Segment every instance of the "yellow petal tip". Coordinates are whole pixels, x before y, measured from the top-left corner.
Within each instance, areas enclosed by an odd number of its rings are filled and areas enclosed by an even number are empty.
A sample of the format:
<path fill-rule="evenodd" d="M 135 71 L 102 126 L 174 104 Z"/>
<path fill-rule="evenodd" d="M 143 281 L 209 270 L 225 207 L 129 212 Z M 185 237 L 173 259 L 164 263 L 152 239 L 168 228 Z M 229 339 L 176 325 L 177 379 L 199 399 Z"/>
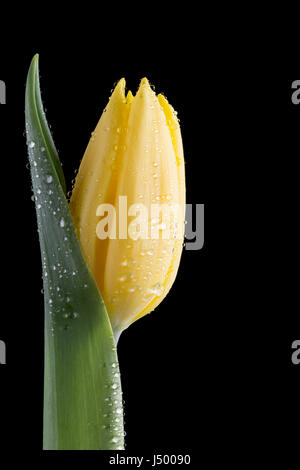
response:
<path fill-rule="evenodd" d="M 125 90 L 125 87 L 126 83 L 125 78 L 121 78 L 117 84 L 116 88 L 119 87 L 121 88 L 119 89 Z"/>
<path fill-rule="evenodd" d="M 155 93 L 152 89 L 150 84 L 147 78 L 145 76 L 140 82 L 140 83 L 137 94 L 136 96 L 140 96 L 139 97 L 144 99 L 147 100 L 151 99 L 153 102 L 153 97 L 154 99 L 156 97 Z"/>
<path fill-rule="evenodd" d="M 121 78 L 118 82 L 114 90 L 113 91 L 112 96 L 116 96 L 116 95 L 121 97 L 123 101 L 124 99 L 125 101 L 125 90 L 126 82 L 124 78 Z"/>
<path fill-rule="evenodd" d="M 168 104 L 168 101 L 164 95 L 160 93 L 160 94 L 157 95 L 158 99 L 160 103 Z"/>
<path fill-rule="evenodd" d="M 127 103 L 130 103 L 128 104 L 132 103 L 132 102 L 134 98 L 134 97 L 131 91 L 129 90 L 126 97 Z"/>
<path fill-rule="evenodd" d="M 151 89 L 148 79 L 145 77 L 143 78 L 142 79 L 140 83 L 139 89 L 147 87 L 145 88 L 147 88 Z"/>
<path fill-rule="evenodd" d="M 141 85 L 148 84 L 149 84 L 148 79 L 145 77 L 144 76 L 141 80 Z"/>

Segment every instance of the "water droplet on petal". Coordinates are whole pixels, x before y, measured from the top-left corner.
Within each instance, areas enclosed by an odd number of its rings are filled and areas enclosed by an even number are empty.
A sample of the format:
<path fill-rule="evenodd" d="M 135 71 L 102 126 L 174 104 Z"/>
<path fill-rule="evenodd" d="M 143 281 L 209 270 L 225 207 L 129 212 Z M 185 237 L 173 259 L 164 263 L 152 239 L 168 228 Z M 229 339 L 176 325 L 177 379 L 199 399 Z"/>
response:
<path fill-rule="evenodd" d="M 163 288 L 159 282 L 157 283 L 153 286 L 151 287 L 153 288 L 149 289 L 149 292 L 157 296 L 161 295 L 163 292 Z"/>

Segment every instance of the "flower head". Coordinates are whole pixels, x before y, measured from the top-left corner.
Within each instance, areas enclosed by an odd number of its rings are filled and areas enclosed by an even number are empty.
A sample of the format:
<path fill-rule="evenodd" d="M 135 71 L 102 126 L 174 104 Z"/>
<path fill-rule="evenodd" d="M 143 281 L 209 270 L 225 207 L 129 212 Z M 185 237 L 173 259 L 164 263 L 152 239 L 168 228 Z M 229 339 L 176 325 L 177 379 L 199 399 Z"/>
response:
<path fill-rule="evenodd" d="M 129 91 L 125 96 L 125 80 L 121 79 L 114 90 L 95 130 L 92 135 L 79 169 L 70 203 L 70 208 L 82 249 L 89 267 L 95 278 L 107 308 L 113 328 L 120 331 L 155 308 L 168 293 L 176 277 L 182 250 L 185 202 L 185 184 L 183 150 L 179 123 L 174 110 L 163 95 L 155 95 L 146 78 L 142 78 L 136 97 Z"/>

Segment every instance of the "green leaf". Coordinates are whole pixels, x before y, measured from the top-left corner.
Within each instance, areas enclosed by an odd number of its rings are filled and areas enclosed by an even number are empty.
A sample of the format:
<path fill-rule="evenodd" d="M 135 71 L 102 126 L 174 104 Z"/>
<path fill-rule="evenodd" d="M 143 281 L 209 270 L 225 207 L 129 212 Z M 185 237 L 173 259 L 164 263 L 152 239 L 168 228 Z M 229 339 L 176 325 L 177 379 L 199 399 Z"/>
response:
<path fill-rule="evenodd" d="M 122 391 L 115 342 L 106 309 L 98 289 L 82 255 L 65 195 L 64 177 L 42 106 L 39 83 L 38 56 L 34 56 L 27 77 L 25 109 L 27 142 L 36 209 L 43 270 L 45 313 L 45 364 L 44 387 L 44 450 L 97 450 L 124 449 Z"/>

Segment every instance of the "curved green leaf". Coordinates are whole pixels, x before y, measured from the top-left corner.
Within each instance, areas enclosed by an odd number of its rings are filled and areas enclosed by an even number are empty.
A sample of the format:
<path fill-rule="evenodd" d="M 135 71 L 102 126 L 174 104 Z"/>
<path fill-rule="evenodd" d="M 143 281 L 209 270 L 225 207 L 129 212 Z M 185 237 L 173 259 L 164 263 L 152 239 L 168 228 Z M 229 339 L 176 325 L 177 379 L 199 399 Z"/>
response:
<path fill-rule="evenodd" d="M 43 270 L 45 310 L 45 355 L 44 400 L 44 449 L 74 450 L 123 449 L 124 445 L 122 394 L 116 348 L 110 322 L 100 293 L 82 255 L 65 195 L 64 177 L 41 103 L 38 70 L 38 55 L 32 61 L 27 78 L 25 107 L 27 143 L 36 209 Z"/>

